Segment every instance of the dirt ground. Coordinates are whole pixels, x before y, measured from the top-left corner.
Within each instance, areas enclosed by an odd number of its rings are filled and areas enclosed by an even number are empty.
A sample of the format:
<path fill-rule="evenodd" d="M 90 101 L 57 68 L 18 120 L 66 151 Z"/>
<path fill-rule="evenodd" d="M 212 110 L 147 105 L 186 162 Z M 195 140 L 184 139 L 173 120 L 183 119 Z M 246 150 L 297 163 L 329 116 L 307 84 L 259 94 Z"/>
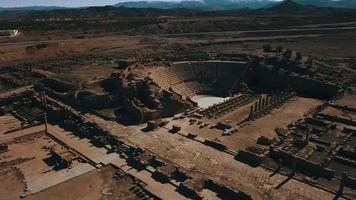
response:
<path fill-rule="evenodd" d="M 100 199 L 111 200 L 117 199 L 124 200 L 131 200 L 136 199 L 134 194 L 128 190 L 133 186 L 133 181 L 130 177 L 125 177 L 117 182 L 113 178 L 115 171 L 112 166 L 107 166 L 105 167 L 88 173 L 76 178 L 60 184 L 42 192 L 27 197 L 24 199 L 33 200 L 45 200 L 49 199 L 58 200 L 68 199 L 75 200 L 102 200 Z"/>
<path fill-rule="evenodd" d="M 23 176 L 22 178 L 21 173 L 18 169 L 14 168 L 9 168 L 4 170 L 0 170 L 0 181 L 1 179 L 0 188 L 0 199 L 7 200 L 17 200 L 21 199 L 20 196 L 23 192 L 25 188 L 25 184 L 21 181 L 23 181 Z"/>
<path fill-rule="evenodd" d="M 295 180 L 287 182 L 283 187 L 276 189 L 275 187 L 282 182 L 284 178 L 277 176 L 269 176 L 272 173 L 260 167 L 254 168 L 237 161 L 230 155 L 216 150 L 198 142 L 188 139 L 176 134 L 172 134 L 163 128 L 156 131 L 145 133 L 140 132 L 132 135 L 128 139 L 153 152 L 163 158 L 169 160 L 192 173 L 204 174 L 204 178 L 212 178 L 228 185 L 238 190 L 251 194 L 257 199 L 266 199 L 269 195 L 270 199 L 329 199 L 333 197 L 313 187 L 308 187 Z M 302 192 L 299 188 L 303 188 Z"/>
<path fill-rule="evenodd" d="M 356 95 L 347 95 L 349 96 L 344 96 L 344 97 L 333 102 L 335 102 L 335 104 L 342 106 L 347 106 L 355 108 L 356 106 Z"/>
<path fill-rule="evenodd" d="M 0 60 L 4 64 L 13 62 L 34 61 L 41 59 L 66 55 L 77 54 L 114 54 L 119 57 L 124 57 L 130 52 L 135 53 L 138 57 L 142 54 L 155 54 L 164 53 L 168 51 L 175 51 L 178 46 L 177 53 L 180 53 L 178 49 L 193 47 L 198 50 L 205 51 L 225 52 L 227 53 L 244 51 L 248 52 L 252 49 L 260 48 L 263 44 L 268 43 L 274 46 L 282 45 L 285 49 L 288 48 L 301 52 L 305 55 L 340 57 L 352 57 L 356 56 L 355 51 L 356 41 L 354 32 L 345 32 L 347 33 L 328 34 L 324 35 L 322 34 L 315 37 L 305 37 L 278 39 L 260 39 L 256 38 L 255 41 L 250 39 L 244 41 L 243 37 L 231 35 L 202 35 L 198 37 L 178 36 L 167 37 L 157 36 L 130 36 L 110 34 L 99 36 L 95 38 L 78 39 L 68 38 L 57 40 L 45 40 L 41 41 L 41 36 L 30 41 L 14 43 L 1 43 Z M 40 49 L 28 50 L 28 48 L 38 44 L 47 44 L 47 47 Z M 242 39 L 237 42 L 236 39 Z"/>
<path fill-rule="evenodd" d="M 21 122 L 11 115 L 3 115 L 5 116 L 0 116 L 0 136 L 4 135 L 7 132 L 16 130 L 20 128 L 21 128 Z"/>
<path fill-rule="evenodd" d="M 93 53 L 97 54 L 115 52 L 119 51 L 124 48 L 127 49 L 133 49 L 140 48 L 140 40 L 131 37 L 123 36 L 116 36 L 108 35 L 102 37 L 86 39 L 81 40 L 69 38 L 60 40 L 55 40 L 53 41 L 49 40 L 39 41 L 41 37 L 37 39 L 30 41 L 16 43 L 12 43 L 8 44 L 6 43 L 0 44 L 0 62 L 1 60 L 3 65 L 5 62 L 20 61 L 35 61 L 39 59 L 54 57 L 76 53 Z M 48 45 L 44 48 L 32 50 L 27 50 L 31 47 L 38 44 L 46 44 Z"/>
<path fill-rule="evenodd" d="M 43 137 L 29 140 L 24 142 L 19 143 L 15 143 L 9 146 L 9 151 L 1 154 L 1 162 L 14 160 L 17 159 L 27 159 L 25 158 L 32 159 L 15 166 L 26 176 L 32 176 L 36 174 L 40 174 L 51 170 L 53 168 L 47 165 L 43 160 L 48 157 L 48 151 L 44 147 L 48 147 L 57 143 L 44 136 Z M 31 151 L 28 150 L 31 149 Z"/>
<path fill-rule="evenodd" d="M 208 128 L 210 127 L 200 128 L 198 124 L 189 125 L 188 119 L 174 120 L 165 127 L 169 128 L 173 125 L 180 125 L 183 133 L 192 133 L 204 138 L 213 139 L 217 139 L 222 143 L 226 145 L 229 149 L 237 151 L 256 144 L 257 139 L 262 135 L 271 139 L 276 137 L 275 128 L 287 128 L 288 124 L 302 118 L 304 114 L 319 105 L 324 101 L 310 98 L 299 97 L 290 100 L 280 107 L 273 110 L 268 114 L 246 124 L 242 127 L 238 128 L 238 131 L 230 135 L 223 136 L 223 131 L 215 128 Z M 237 127 L 237 123 L 240 122 L 248 116 L 250 106 L 247 105 L 216 119 L 209 120 L 201 119 L 204 124 L 207 120 L 210 125 L 214 125 L 219 121 L 227 120 L 232 122 L 233 127 Z"/>
<path fill-rule="evenodd" d="M 259 136 L 264 136 L 271 139 L 276 137 L 275 128 L 286 128 L 289 123 L 296 121 L 303 118 L 306 113 L 317 106 L 322 104 L 324 101 L 308 98 L 299 97 L 291 100 L 279 108 L 273 110 L 268 114 L 257 119 L 255 121 L 249 122 L 251 124 L 238 129 L 239 131 L 229 136 L 223 136 L 219 138 L 221 142 L 225 144 L 230 148 L 234 150 L 238 150 L 244 148 L 255 145 L 257 140 Z"/>
<path fill-rule="evenodd" d="M 41 137 L 31 138 L 13 143 L 9 145 L 9 150 L 0 154 L 0 176 L 1 180 L 5 179 L 7 180 L 0 183 L 0 199 L 21 199 L 20 195 L 27 195 L 23 198 L 36 200 L 47 199 L 88 199 L 92 200 L 96 199 L 101 200 L 121 199 L 126 200 L 137 199 L 136 195 L 142 195 L 143 190 L 135 191 L 132 189 L 139 187 L 136 182 L 131 176 L 120 173 L 116 177 L 116 169 L 111 164 L 97 170 L 93 166 L 86 172 L 81 172 L 81 170 L 87 170 L 89 164 L 80 160 L 73 161 L 70 168 L 62 169 L 56 169 L 48 158 L 51 157 L 49 153 L 48 148 L 59 144 L 47 136 L 39 136 Z M 91 149 L 91 152 L 86 152 L 86 154 L 90 154 L 94 156 L 101 153 Z M 14 191 L 10 193 L 3 192 L 1 191 Z M 10 189 L 11 186 L 15 187 Z"/>
<path fill-rule="evenodd" d="M 289 39 L 279 40 L 271 40 L 267 42 L 273 46 L 281 45 L 285 48 L 293 49 L 293 50 L 301 52 L 305 55 L 310 55 L 320 57 L 356 57 L 355 45 L 356 47 L 356 40 L 355 33 L 339 33 L 341 34 L 327 35 L 310 38 Z M 257 48 L 261 47 L 262 43 L 265 43 L 266 41 L 260 42 L 246 42 L 245 45 L 251 48 L 257 47 Z"/>
<path fill-rule="evenodd" d="M 144 132 L 140 131 L 147 125 L 143 124 L 139 126 L 126 128 L 114 122 L 106 123 L 100 119 L 92 117 L 91 119 L 98 122 L 98 124 L 123 140 L 140 146 L 154 153 L 161 158 L 169 161 L 186 170 L 191 174 L 202 174 L 207 178 L 211 178 L 228 185 L 237 190 L 241 190 L 252 195 L 257 199 L 265 199 L 268 197 L 271 199 L 330 199 L 334 196 L 329 193 L 320 190 L 313 187 L 309 187 L 298 181 L 294 180 L 286 182 L 280 189 L 274 188 L 283 181 L 285 177 L 279 176 L 270 176 L 271 172 L 260 167 L 254 168 L 235 160 L 233 156 L 219 151 L 200 143 L 176 134 L 169 133 L 167 129 L 163 128 L 149 132 Z M 317 105 L 321 102 L 317 101 L 313 103 Z M 301 101 L 294 106 L 300 105 Z M 210 194 L 205 195 L 210 196 Z"/>

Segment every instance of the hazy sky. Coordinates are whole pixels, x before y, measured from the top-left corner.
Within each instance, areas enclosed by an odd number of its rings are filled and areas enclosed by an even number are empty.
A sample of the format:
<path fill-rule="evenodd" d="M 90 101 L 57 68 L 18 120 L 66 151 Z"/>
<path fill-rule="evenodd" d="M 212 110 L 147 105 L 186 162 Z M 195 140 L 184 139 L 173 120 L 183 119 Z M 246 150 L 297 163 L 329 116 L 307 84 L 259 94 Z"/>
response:
<path fill-rule="evenodd" d="M 89 6 L 95 6 L 110 5 L 115 4 L 121 1 L 129 1 L 127 0 L 0 0 L 0 7 L 13 7 L 34 6 L 63 6 L 70 7 Z M 172 0 L 166 0 L 169 1 L 174 1 Z"/>
<path fill-rule="evenodd" d="M 121 0 L 0 0 L 0 7 L 13 7 L 34 6 L 64 6 L 71 7 L 86 6 L 103 5 L 107 5 L 114 4 L 120 1 Z"/>
<path fill-rule="evenodd" d="M 116 4 L 116 3 L 128 1 L 143 1 L 141 0 L 0 0 L 0 7 L 14 7 L 35 6 L 59 6 L 70 7 L 91 6 L 100 6 Z M 162 0 L 165 1 L 182 1 L 180 0 Z M 157 0 L 147 0 L 150 1 L 159 1 Z"/>
<path fill-rule="evenodd" d="M 0 0 L 0 7 L 14 7 L 35 6 L 60 6 L 71 7 L 90 6 L 99 6 L 116 4 L 116 3 L 124 1 L 139 1 L 137 0 Z M 166 1 L 180 1 L 178 0 L 163 0 Z"/>

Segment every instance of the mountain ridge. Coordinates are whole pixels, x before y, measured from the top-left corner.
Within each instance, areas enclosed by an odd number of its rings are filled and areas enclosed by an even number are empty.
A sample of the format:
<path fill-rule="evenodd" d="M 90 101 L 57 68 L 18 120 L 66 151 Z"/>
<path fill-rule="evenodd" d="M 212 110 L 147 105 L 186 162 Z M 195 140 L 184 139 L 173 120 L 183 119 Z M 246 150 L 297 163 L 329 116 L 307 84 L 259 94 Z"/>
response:
<path fill-rule="evenodd" d="M 229 0 L 204 0 L 202 1 L 186 0 L 178 2 L 154 1 L 141 1 L 128 1 L 112 5 L 118 7 L 122 6 L 126 7 L 135 8 L 159 8 L 163 9 L 184 8 L 190 8 L 206 10 L 223 10 L 243 8 L 257 9 L 268 5 L 276 2 L 272 0 L 241 0 L 237 1 Z"/>
<path fill-rule="evenodd" d="M 139 1 L 129 1 L 122 2 L 110 6 L 116 7 L 139 8 L 147 8 L 170 9 L 182 8 L 191 9 L 197 9 L 211 11 L 226 10 L 230 10 L 246 8 L 253 9 L 259 9 L 271 7 L 275 6 L 281 3 L 280 1 L 276 2 L 275 0 L 204 0 L 200 1 L 196 0 L 184 0 L 179 2 L 155 1 L 149 1 L 145 0 Z M 293 2 L 304 5 L 316 6 L 321 7 L 348 8 L 356 9 L 356 0 L 340 0 L 336 1 L 332 0 L 293 0 Z M 72 8 L 56 6 L 31 6 L 29 7 L 20 7 L 6 8 L 0 7 L 0 12 L 9 11 L 44 11 L 48 10 L 71 9 L 75 9 L 77 8 Z M 87 7 L 77 7 L 80 8 L 89 8 Z"/>
<path fill-rule="evenodd" d="M 121 3 L 114 4 L 113 6 L 118 7 L 122 6 L 134 8 L 159 8 L 163 9 L 182 8 L 197 8 L 205 10 L 225 10 L 243 8 L 258 9 L 266 7 L 271 7 L 279 4 L 284 1 L 266 0 L 201 0 L 203 1 L 186 0 L 179 2 L 153 1 L 147 1 L 143 0 L 141 1 L 128 1 Z M 340 0 L 336 1 L 332 0 L 293 0 L 293 2 L 304 5 L 309 5 L 321 7 L 349 8 L 356 8 L 356 0 Z"/>
<path fill-rule="evenodd" d="M 30 6 L 26 7 L 12 7 L 10 8 L 0 7 L 0 12 L 3 11 L 44 11 L 49 10 L 47 11 L 53 10 L 68 9 L 70 9 L 66 7 L 54 6 Z"/>

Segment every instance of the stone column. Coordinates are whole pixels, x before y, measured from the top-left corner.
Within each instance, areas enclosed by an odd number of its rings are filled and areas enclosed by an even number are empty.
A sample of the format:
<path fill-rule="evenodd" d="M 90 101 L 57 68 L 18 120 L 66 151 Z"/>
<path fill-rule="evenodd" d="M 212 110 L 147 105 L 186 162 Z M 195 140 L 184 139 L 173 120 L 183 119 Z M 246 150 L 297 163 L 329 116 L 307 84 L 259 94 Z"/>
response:
<path fill-rule="evenodd" d="M 296 159 L 294 155 L 292 157 L 292 168 L 291 177 L 295 175 L 296 171 Z"/>
<path fill-rule="evenodd" d="M 262 97 L 260 97 L 258 101 L 258 109 L 260 110 L 262 106 Z"/>
<path fill-rule="evenodd" d="M 344 183 L 346 178 L 346 174 L 347 173 L 343 172 L 342 177 L 340 181 L 339 190 L 338 188 L 337 195 L 339 196 L 343 195 L 344 185 Z"/>
<path fill-rule="evenodd" d="M 47 109 L 47 99 L 46 92 L 43 92 L 44 100 L 44 105 Z"/>
<path fill-rule="evenodd" d="M 271 104 L 271 96 L 269 94 L 267 97 L 267 105 Z"/>
<path fill-rule="evenodd" d="M 45 132 L 48 133 L 48 129 L 47 118 L 47 114 L 45 111 L 44 116 L 45 128 Z"/>
<path fill-rule="evenodd" d="M 253 116 L 254 108 L 252 104 L 250 107 L 250 111 L 249 118 L 251 118 Z"/>
<path fill-rule="evenodd" d="M 278 166 L 277 171 L 280 171 L 282 167 L 282 159 L 278 159 Z"/>
<path fill-rule="evenodd" d="M 258 109 L 258 103 L 259 102 L 255 101 L 255 107 L 254 111 L 256 112 Z"/>

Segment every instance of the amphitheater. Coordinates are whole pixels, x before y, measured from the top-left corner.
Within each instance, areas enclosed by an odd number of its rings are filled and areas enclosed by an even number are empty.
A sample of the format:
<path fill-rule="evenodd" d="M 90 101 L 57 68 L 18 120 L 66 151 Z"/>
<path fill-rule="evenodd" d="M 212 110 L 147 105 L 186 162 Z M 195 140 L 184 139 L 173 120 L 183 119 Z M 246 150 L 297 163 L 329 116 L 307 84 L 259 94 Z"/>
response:
<path fill-rule="evenodd" d="M 216 103 L 226 100 L 236 88 L 244 79 L 249 65 L 245 62 L 223 61 L 213 60 L 208 61 L 194 61 L 176 62 L 172 63 L 170 67 L 158 67 L 151 71 L 150 77 L 159 87 L 178 95 L 182 98 L 191 101 L 204 108 Z"/>

